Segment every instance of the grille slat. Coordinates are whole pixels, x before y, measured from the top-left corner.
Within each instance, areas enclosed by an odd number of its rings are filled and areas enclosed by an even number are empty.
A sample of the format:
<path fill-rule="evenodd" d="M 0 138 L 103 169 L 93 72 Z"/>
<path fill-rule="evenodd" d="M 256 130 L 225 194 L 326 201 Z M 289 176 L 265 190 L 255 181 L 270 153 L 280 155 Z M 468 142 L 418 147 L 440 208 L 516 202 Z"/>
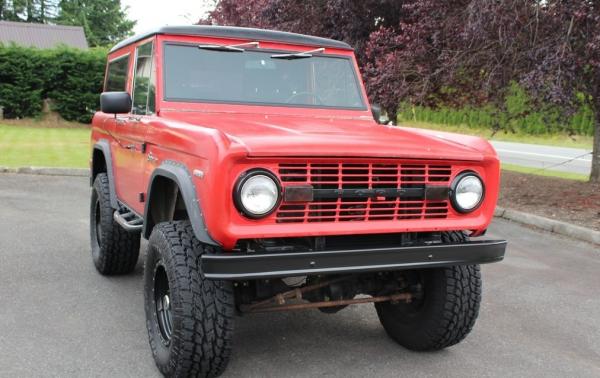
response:
<path fill-rule="evenodd" d="M 404 163 L 345 163 L 341 162 L 329 163 L 285 163 L 279 164 L 278 173 L 283 184 L 310 184 L 316 189 L 366 189 L 389 188 L 421 188 L 428 184 L 441 185 L 450 181 L 452 167 L 448 165 Z M 424 199 L 377 198 L 351 199 L 336 198 L 328 201 L 323 199 L 301 204 L 282 204 L 275 214 L 276 222 L 284 223 L 331 222 L 393 220 L 410 220 L 446 218 L 448 214 L 448 201 L 428 201 Z"/>

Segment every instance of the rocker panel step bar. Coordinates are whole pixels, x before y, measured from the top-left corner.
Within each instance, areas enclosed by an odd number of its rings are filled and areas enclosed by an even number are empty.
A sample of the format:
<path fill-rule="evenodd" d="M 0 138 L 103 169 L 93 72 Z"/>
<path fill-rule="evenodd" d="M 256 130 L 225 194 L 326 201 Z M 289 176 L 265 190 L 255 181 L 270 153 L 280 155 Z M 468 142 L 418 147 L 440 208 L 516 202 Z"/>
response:
<path fill-rule="evenodd" d="M 126 209 L 121 210 L 116 210 L 113 215 L 114 220 L 124 229 L 129 232 L 134 232 L 141 231 L 143 226 L 143 219 L 133 212 Z"/>
<path fill-rule="evenodd" d="M 206 278 L 217 280 L 236 280 L 322 274 L 335 274 L 340 273 L 414 269 L 460 265 L 492 263 L 503 260 L 507 243 L 505 240 L 486 240 L 482 241 L 473 241 L 457 244 L 437 244 L 413 246 L 359 249 L 315 251 L 284 253 L 261 253 L 251 254 L 241 253 L 207 254 L 201 256 L 202 269 Z"/>

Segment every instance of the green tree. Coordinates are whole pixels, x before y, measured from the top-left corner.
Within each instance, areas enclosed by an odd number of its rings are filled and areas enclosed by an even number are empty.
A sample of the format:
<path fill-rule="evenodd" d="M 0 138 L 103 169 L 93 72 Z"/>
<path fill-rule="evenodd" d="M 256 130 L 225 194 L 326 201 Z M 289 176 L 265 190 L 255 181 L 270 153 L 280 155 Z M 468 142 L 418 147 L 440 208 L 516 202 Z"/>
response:
<path fill-rule="evenodd" d="M 38 0 L 38 6 L 39 22 L 46 23 L 55 19 L 57 14 L 58 6 L 58 0 Z"/>
<path fill-rule="evenodd" d="M 92 46 L 105 46 L 113 44 L 122 39 L 130 35 L 136 22 L 126 18 L 126 8 L 122 7 L 120 0 L 60 0 L 58 16 L 56 22 L 60 24 L 68 25 L 83 26 L 88 43 Z"/>
<path fill-rule="evenodd" d="M 59 0 L 0 0 L 0 20 L 23 22 L 42 23 L 52 22 L 56 15 Z"/>

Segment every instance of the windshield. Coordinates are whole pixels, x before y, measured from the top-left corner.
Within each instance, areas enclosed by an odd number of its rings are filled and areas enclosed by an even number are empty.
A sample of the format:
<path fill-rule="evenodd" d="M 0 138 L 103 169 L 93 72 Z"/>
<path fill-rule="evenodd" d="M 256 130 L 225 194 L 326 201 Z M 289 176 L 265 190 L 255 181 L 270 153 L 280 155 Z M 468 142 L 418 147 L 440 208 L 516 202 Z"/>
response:
<path fill-rule="evenodd" d="M 202 49 L 195 45 L 186 45 L 166 44 L 164 51 L 165 58 L 164 71 L 165 100 L 172 101 L 216 102 L 225 103 L 356 109 L 365 109 L 365 107 L 351 58 L 345 57 L 314 55 L 300 59 L 273 59 L 274 53 L 254 50 L 236 51 L 225 51 Z"/>

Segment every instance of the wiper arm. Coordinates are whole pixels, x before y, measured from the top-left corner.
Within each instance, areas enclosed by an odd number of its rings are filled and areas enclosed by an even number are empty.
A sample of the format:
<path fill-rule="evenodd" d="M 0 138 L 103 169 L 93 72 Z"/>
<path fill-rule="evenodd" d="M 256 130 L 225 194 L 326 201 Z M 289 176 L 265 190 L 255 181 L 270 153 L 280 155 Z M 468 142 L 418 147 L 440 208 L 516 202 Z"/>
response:
<path fill-rule="evenodd" d="M 237 44 L 231 45 L 221 45 L 213 44 L 199 45 L 197 46 L 199 49 L 217 51 L 234 52 L 243 52 L 246 50 L 239 46 L 250 46 L 259 47 L 259 42 L 248 42 L 246 43 Z"/>
<path fill-rule="evenodd" d="M 326 49 L 322 48 L 317 49 L 304 52 L 294 53 L 280 54 L 276 54 L 271 56 L 272 59 L 282 59 L 289 60 L 298 59 L 311 58 L 313 53 L 319 53 L 324 51 Z"/>

